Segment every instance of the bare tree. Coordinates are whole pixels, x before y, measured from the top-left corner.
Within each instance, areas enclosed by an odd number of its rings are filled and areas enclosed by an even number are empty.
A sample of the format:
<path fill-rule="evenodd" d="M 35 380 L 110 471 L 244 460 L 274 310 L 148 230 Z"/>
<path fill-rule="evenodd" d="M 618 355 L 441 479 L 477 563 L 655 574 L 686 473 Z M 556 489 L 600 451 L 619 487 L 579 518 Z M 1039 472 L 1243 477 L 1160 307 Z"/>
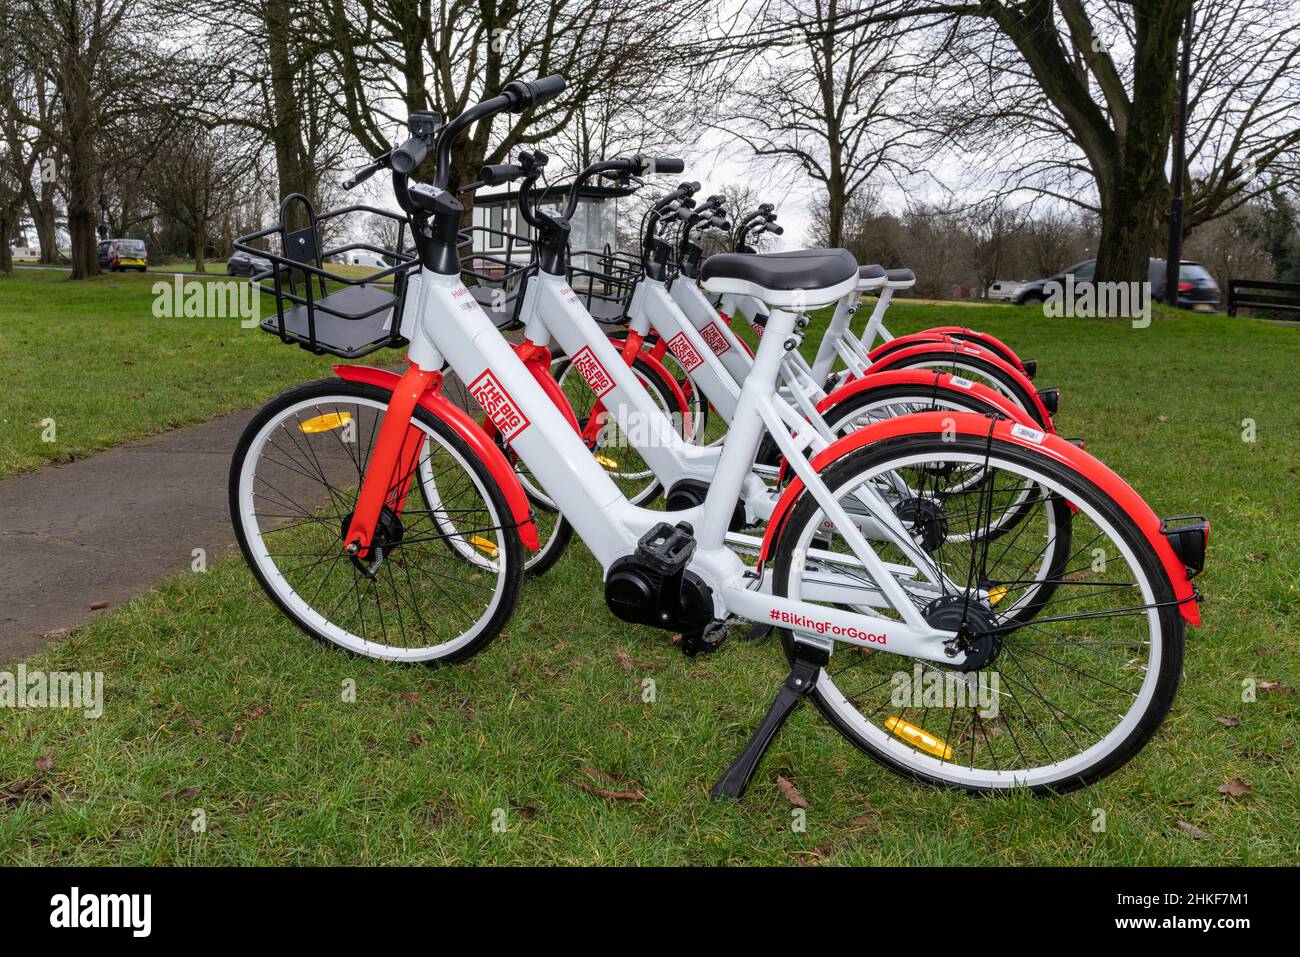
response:
<path fill-rule="evenodd" d="M 239 205 L 245 187 L 252 177 L 254 162 L 248 144 L 240 141 L 236 128 L 224 127 L 213 130 L 191 123 L 177 128 L 169 149 L 162 153 L 155 164 L 150 181 L 152 201 L 160 212 L 188 230 L 192 238 L 196 272 L 205 272 L 210 230 Z"/>
<path fill-rule="evenodd" d="M 842 219 L 844 224 L 840 245 L 848 249 L 861 264 L 879 264 L 891 268 L 905 265 L 903 225 L 899 218 L 883 208 L 877 190 L 865 189 L 857 192 L 846 205 Z M 813 208 L 810 240 L 816 246 L 830 246 L 830 214 L 828 204 L 824 202 Z"/>
<path fill-rule="evenodd" d="M 865 26 L 906 22 L 958 24 L 945 65 L 946 82 L 934 88 L 936 106 L 948 105 L 952 131 L 982 145 L 1013 169 L 1014 184 L 1083 204 L 1102 216 L 1097 276 L 1117 280 L 1145 280 L 1148 256 L 1157 251 L 1171 191 L 1164 170 L 1174 124 L 1179 43 L 1189 0 L 1051 0 L 940 2 L 929 0 L 884 0 L 844 14 L 834 32 L 848 36 Z M 1294 169 L 1300 99 L 1296 95 L 1298 17 L 1288 0 L 1206 0 L 1197 6 L 1214 26 L 1197 32 L 1197 87 L 1193 94 L 1192 151 L 1194 155 L 1189 228 L 1235 208 L 1232 204 L 1257 193 L 1259 180 Z M 802 24 L 789 24 L 761 41 L 796 46 Z"/>
<path fill-rule="evenodd" d="M 1025 225 L 1026 215 L 1023 210 L 1008 207 L 1002 202 L 996 200 L 974 206 L 963 216 L 965 229 L 970 238 L 970 258 L 982 292 L 987 293 L 988 288 L 1001 276 L 1014 260 L 1017 245 Z"/>
<path fill-rule="evenodd" d="M 538 108 L 510 116 L 505 128 L 495 135 L 491 123 L 479 123 L 457 143 L 452 155 L 452 181 L 463 184 L 475 180 L 481 164 L 502 161 L 515 145 L 540 142 L 561 134 L 576 135 L 590 157 L 593 144 L 574 123 L 601 126 L 598 107 L 608 116 L 624 109 L 635 115 L 638 103 L 650 103 L 689 86 L 679 82 L 680 73 L 696 65 L 677 52 L 673 38 L 709 10 L 706 0 L 690 0 L 670 6 L 639 0 L 629 0 L 613 10 L 602 0 L 518 0 L 434 4 L 427 0 L 324 0 L 312 10 L 316 33 L 329 38 L 320 53 L 336 81 L 334 94 L 349 131 L 368 154 L 380 154 L 405 135 L 401 128 L 409 112 L 433 108 L 451 117 L 481 98 L 496 92 L 514 78 L 560 73 L 570 82 L 566 94 Z M 467 214 L 473 197 L 465 194 Z"/>
<path fill-rule="evenodd" d="M 55 91 L 57 104 L 48 116 L 29 114 L 27 118 L 64 159 L 57 179 L 67 198 L 67 223 L 71 245 L 72 279 L 78 279 L 99 273 L 96 254 L 97 197 L 105 175 L 132 175 L 136 149 L 150 151 L 168 128 L 167 118 L 180 103 L 180 91 L 186 89 L 188 77 L 182 70 L 183 47 L 169 45 L 165 18 L 144 0 L 19 0 L 15 17 L 26 68 Z M 135 117 L 137 138 L 118 141 L 132 143 L 131 153 L 108 155 L 103 148 L 111 131 L 128 117 Z M 150 136 L 140 139 L 145 117 L 151 118 Z"/>
<path fill-rule="evenodd" d="M 840 31 L 836 27 L 861 8 L 850 0 L 777 0 L 768 6 L 759 30 L 788 24 L 796 39 L 746 68 L 747 77 L 728 106 L 722 128 L 743 140 L 760 157 L 794 162 L 824 190 L 827 196 L 825 241 L 832 246 L 843 245 L 845 229 L 844 214 L 860 190 L 887 177 L 896 181 L 915 172 L 914 156 L 923 141 L 925 122 L 911 107 L 916 101 L 914 85 L 927 79 L 930 68 L 926 60 L 916 55 L 906 30 L 883 22 Z"/>

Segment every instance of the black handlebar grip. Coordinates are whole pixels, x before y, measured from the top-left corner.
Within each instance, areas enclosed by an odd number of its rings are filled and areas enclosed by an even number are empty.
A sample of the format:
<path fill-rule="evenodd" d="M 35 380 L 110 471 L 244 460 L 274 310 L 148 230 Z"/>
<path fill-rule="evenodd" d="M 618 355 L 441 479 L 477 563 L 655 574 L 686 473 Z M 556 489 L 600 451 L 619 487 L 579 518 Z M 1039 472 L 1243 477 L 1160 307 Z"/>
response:
<path fill-rule="evenodd" d="M 511 100 L 510 111 L 516 113 L 522 112 L 528 108 L 537 105 L 562 93 L 567 88 L 567 82 L 564 77 L 556 74 L 529 81 L 519 80 L 512 81 L 503 89 L 503 94 Z"/>
<path fill-rule="evenodd" d="M 485 185 L 498 185 L 518 179 L 524 176 L 525 172 L 520 166 L 512 164 L 491 164 L 480 167 L 479 178 Z"/>
<path fill-rule="evenodd" d="M 405 175 L 410 173 L 422 163 L 429 149 L 424 141 L 417 137 L 413 137 L 391 153 L 390 165 L 395 172 Z"/>
<path fill-rule="evenodd" d="M 710 220 L 710 226 L 713 228 L 730 232 L 731 226 L 730 222 L 724 217 L 716 216 Z"/>
<path fill-rule="evenodd" d="M 768 223 L 766 230 L 777 235 L 783 235 L 783 226 Z"/>
<path fill-rule="evenodd" d="M 648 165 L 648 171 L 657 174 L 679 174 L 684 172 L 685 166 L 684 160 L 672 157 L 653 157 L 647 159 Z"/>

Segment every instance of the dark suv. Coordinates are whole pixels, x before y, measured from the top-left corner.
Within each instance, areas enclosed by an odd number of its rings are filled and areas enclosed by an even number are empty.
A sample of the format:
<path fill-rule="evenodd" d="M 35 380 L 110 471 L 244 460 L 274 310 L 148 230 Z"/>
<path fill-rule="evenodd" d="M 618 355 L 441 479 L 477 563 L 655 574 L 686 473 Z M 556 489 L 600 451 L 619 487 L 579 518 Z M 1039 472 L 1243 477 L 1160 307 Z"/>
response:
<path fill-rule="evenodd" d="M 1177 303 L 1179 308 L 1208 312 L 1217 310 L 1220 302 L 1220 290 L 1213 278 L 1201 264 L 1190 261 L 1180 261 Z M 1018 304 L 1042 304 L 1047 297 L 1044 288 L 1046 284 L 1054 282 L 1063 284 L 1067 276 L 1073 276 L 1075 288 L 1090 282 L 1095 272 L 1096 260 L 1090 259 L 1074 265 L 1050 277 L 1025 283 L 1018 292 L 1014 301 Z M 1149 259 L 1148 279 L 1155 300 L 1165 302 L 1166 259 Z"/>

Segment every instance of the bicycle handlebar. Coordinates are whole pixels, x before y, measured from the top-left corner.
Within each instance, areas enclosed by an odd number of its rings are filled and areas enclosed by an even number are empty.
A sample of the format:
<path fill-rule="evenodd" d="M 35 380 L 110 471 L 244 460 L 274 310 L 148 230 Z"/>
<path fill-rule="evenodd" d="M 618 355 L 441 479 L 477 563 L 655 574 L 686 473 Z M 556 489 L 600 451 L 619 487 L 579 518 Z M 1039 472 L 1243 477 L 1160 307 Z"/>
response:
<path fill-rule="evenodd" d="M 383 169 L 389 167 L 392 153 L 389 151 L 376 158 L 370 163 L 358 170 L 341 184 L 345 190 L 350 190 L 364 182 Z"/>

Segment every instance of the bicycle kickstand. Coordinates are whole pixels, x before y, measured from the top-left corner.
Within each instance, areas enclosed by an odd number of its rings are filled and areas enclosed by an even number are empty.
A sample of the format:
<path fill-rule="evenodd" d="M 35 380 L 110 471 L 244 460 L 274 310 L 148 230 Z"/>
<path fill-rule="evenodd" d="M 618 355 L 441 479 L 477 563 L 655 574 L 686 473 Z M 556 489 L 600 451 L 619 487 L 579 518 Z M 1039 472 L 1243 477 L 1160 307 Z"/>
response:
<path fill-rule="evenodd" d="M 764 755 L 795 706 L 814 689 L 820 671 L 829 660 L 829 648 L 811 644 L 797 637 L 794 642 L 794 661 L 790 671 L 759 726 L 725 774 L 710 792 L 711 799 L 717 801 L 726 798 L 739 798 L 744 795 Z"/>

